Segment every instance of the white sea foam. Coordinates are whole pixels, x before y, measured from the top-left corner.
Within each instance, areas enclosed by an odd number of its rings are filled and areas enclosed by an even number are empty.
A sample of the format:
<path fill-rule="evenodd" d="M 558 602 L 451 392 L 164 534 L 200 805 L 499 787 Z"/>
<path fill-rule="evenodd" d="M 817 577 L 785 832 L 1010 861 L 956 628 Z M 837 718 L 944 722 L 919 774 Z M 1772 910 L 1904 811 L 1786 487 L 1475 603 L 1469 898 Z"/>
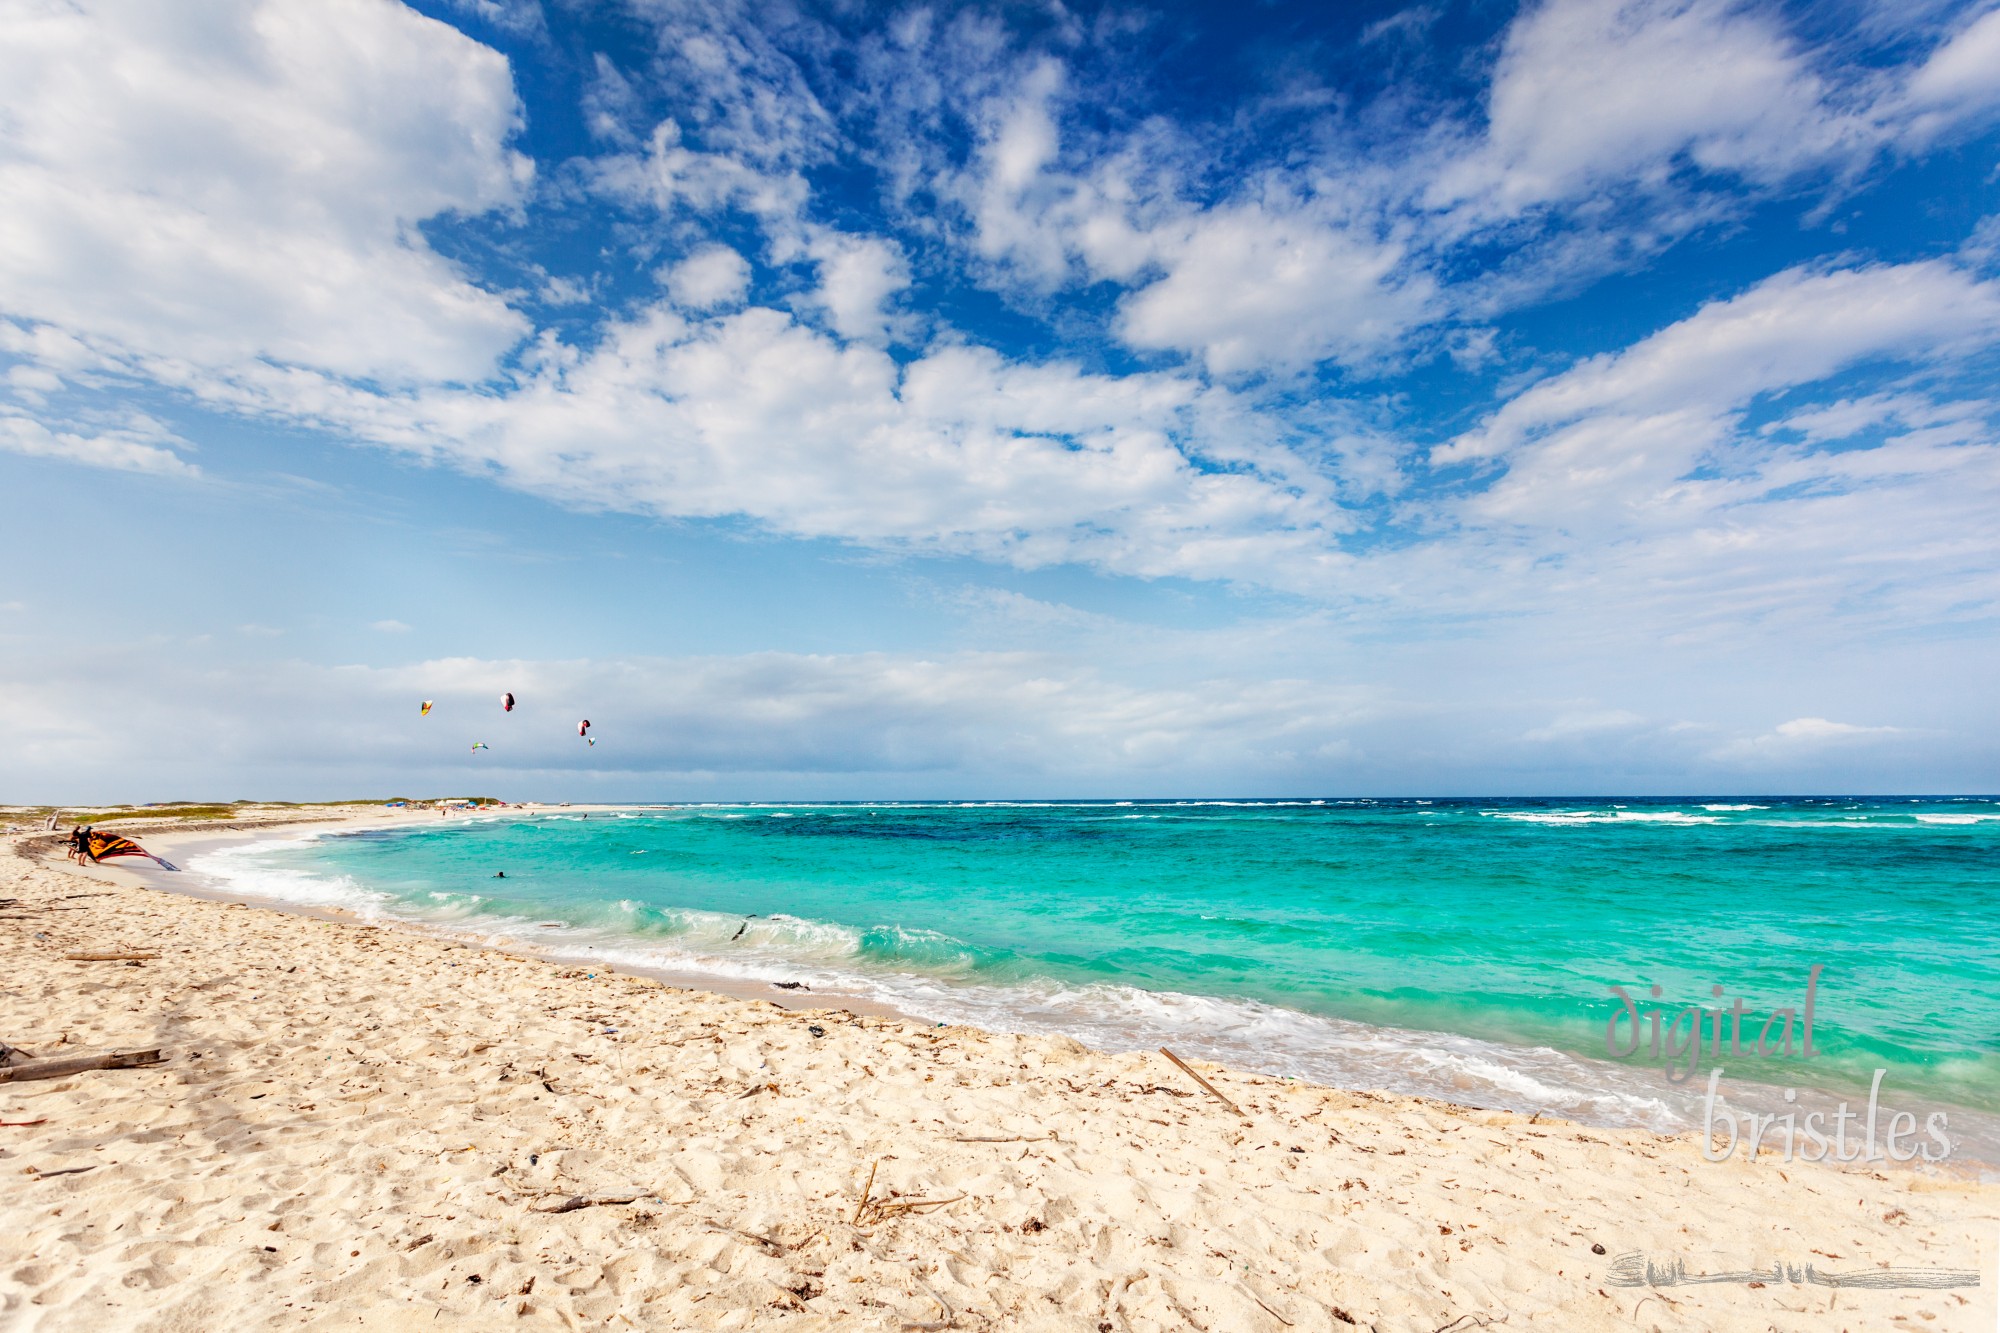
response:
<path fill-rule="evenodd" d="M 257 854 L 271 850 L 271 843 L 253 844 L 217 849 L 190 859 L 185 869 L 207 881 L 210 887 L 238 895 L 300 906 L 340 907 L 365 916 L 382 915 L 390 896 L 368 888 L 347 875 L 325 876 L 274 866 L 260 859 Z M 317 833 L 287 837 L 282 845 L 295 847 L 317 839 Z"/>
<path fill-rule="evenodd" d="M 1613 824 L 1623 822 L 1686 825 L 1711 825 L 1723 822 L 1712 817 L 1667 810 L 1634 810 L 1621 807 L 1608 811 L 1598 810 L 1520 811 L 1480 810 L 1482 816 L 1520 822 L 1549 825 Z"/>
<path fill-rule="evenodd" d="M 1767 806 L 1752 804 L 1703 804 L 1702 809 L 1717 812 L 1745 811 L 1767 809 Z"/>
<path fill-rule="evenodd" d="M 1987 822 L 2000 821 L 2000 813 L 1917 813 L 1913 817 L 1921 823 L 1936 825 L 1972 825 Z"/>

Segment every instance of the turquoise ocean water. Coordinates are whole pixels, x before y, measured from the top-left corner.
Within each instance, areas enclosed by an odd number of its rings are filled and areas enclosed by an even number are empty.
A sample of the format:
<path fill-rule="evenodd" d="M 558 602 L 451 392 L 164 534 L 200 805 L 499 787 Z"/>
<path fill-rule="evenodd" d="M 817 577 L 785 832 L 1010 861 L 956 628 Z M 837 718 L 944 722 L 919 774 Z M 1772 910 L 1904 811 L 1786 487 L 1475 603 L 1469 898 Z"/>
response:
<path fill-rule="evenodd" d="M 649 808 L 587 818 L 557 810 L 210 853 L 190 866 L 236 892 L 353 909 L 679 975 L 806 983 L 814 992 L 865 995 L 927 1019 L 1027 1031 L 1065 1031 L 1106 1049 L 1157 1047 L 1320 1081 L 1669 1130 L 1693 1124 L 1709 1069 L 1724 1069 L 1724 1100 L 1756 1108 L 1793 1086 L 1812 1096 L 1862 1096 L 1879 1068 L 1885 1105 L 1948 1109 L 1962 1155 L 2000 1162 L 2000 800 L 1983 798 L 1751 799 L 1677 801 L 1308 801 L 763 805 Z M 1744 1006 L 1749 1045 L 1776 1009 L 1802 1017 L 1814 965 L 1814 1058 L 1727 1050 L 1701 1053 L 1695 1078 L 1676 1084 L 1643 1045 L 1632 1059 L 1608 1059 L 1605 1032 L 1621 985 L 1643 1010 Z"/>

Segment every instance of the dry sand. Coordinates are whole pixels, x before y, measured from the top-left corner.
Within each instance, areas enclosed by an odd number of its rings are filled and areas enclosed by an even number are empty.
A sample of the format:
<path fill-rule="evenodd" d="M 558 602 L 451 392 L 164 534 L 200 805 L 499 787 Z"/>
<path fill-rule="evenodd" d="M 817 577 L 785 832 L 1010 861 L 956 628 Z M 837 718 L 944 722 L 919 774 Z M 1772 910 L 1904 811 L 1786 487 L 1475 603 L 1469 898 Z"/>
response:
<path fill-rule="evenodd" d="M 1994 1330 L 2000 1186 L 1933 1174 L 1703 1161 L 1695 1142 L 1307 1085 L 1196 1065 L 1240 1109 L 1231 1111 L 1158 1055 L 1102 1055 L 1071 1042 L 776 1005 L 483 950 L 404 931 L 233 906 L 150 890 L 123 873 L 78 876 L 33 836 L 1 844 L 0 945 L 0 1038 L 43 1055 L 162 1046 L 166 1062 L 0 1088 L 0 1329 L 956 1328 L 1110 1330 L 1746 1330 Z M 1705 1272 L 1787 1263 L 1843 1274 L 1898 1266 L 1979 1271 L 1976 1289 L 1879 1291 L 1786 1283 L 1620 1287 L 1613 1262 L 1631 1251 Z M 65 962 L 67 951 L 156 950 L 141 964 Z M 567 1199 L 626 1198 L 558 1211 Z"/>

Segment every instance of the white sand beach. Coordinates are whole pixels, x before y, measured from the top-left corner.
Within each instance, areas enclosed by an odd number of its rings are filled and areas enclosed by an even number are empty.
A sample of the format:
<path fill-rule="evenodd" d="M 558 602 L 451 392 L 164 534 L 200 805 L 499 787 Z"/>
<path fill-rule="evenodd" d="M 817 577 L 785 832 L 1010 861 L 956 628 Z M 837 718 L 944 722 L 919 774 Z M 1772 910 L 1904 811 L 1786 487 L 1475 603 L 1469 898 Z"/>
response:
<path fill-rule="evenodd" d="M 382 927 L 165 893 L 114 867 L 79 874 L 42 834 L 9 834 L 0 852 L 0 1039 L 40 1057 L 159 1047 L 161 1063 L 0 1086 L 0 1329 L 31 1330 L 640 1328 L 665 1329 L 1376 1330 L 1993 1330 L 2000 1186 L 1937 1172 L 1702 1160 L 1697 1143 L 1244 1074 L 1195 1061 L 1215 1097 L 1161 1055 L 1096 1053 L 1076 1043 L 726 996 Z M 1792 1280 L 1621 1286 L 1629 1255 L 1706 1273 L 1811 1265 L 1818 1276 L 1915 1268 L 1977 1271 L 1978 1287 L 1879 1290 Z M 82 952 L 155 954 L 139 961 L 69 961 Z M 380 810 L 328 816 L 383 825 Z"/>

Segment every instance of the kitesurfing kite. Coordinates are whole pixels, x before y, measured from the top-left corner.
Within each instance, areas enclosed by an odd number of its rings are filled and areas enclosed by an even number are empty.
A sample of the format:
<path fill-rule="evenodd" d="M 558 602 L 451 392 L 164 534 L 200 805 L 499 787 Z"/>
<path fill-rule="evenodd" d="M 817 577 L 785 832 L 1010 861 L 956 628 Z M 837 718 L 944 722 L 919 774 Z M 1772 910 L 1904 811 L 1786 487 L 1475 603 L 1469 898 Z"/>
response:
<path fill-rule="evenodd" d="M 503 711 L 511 712 L 515 706 L 515 696 L 510 692 L 505 692 L 502 697 Z"/>
<path fill-rule="evenodd" d="M 474 743 L 471 747 L 471 751 L 488 750 L 489 746 L 482 742 Z"/>
<path fill-rule="evenodd" d="M 116 857 L 136 856 L 152 860 L 166 869 L 173 870 L 179 869 L 148 851 L 129 839 L 92 830 L 87 837 L 90 856 L 94 860 L 100 861 Z"/>
<path fill-rule="evenodd" d="M 589 719 L 584 719 L 578 723 L 577 734 L 581 737 L 587 737 L 587 733 L 591 725 Z"/>
<path fill-rule="evenodd" d="M 420 716 L 427 716 L 433 707 L 433 701 L 427 700 L 421 701 Z"/>

